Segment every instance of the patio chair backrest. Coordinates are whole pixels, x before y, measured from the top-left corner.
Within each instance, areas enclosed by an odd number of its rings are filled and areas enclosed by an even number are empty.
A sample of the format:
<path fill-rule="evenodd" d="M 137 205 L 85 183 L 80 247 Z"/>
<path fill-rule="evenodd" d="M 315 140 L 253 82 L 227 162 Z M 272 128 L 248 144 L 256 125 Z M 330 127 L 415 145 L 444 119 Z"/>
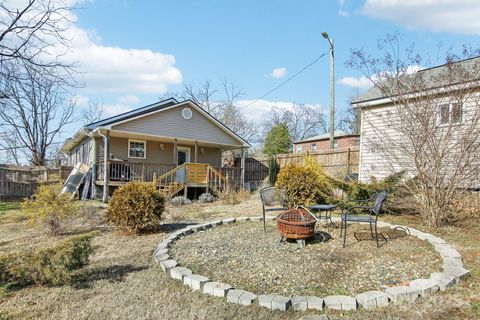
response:
<path fill-rule="evenodd" d="M 372 210 L 376 215 L 379 215 L 381 212 L 382 206 L 388 195 L 388 192 L 386 191 L 381 191 L 376 194 L 375 197 L 373 205 Z"/>
<path fill-rule="evenodd" d="M 284 206 L 285 198 L 284 193 L 281 189 L 274 187 L 265 187 L 260 190 L 260 197 L 263 204 L 263 205 L 270 206 L 277 205 Z"/>

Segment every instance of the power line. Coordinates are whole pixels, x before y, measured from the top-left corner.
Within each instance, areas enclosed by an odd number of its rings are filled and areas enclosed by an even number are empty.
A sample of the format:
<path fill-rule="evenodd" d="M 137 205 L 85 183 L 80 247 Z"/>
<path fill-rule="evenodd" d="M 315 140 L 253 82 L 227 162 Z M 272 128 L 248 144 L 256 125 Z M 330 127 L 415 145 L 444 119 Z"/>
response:
<path fill-rule="evenodd" d="M 308 69 L 325 56 L 328 52 L 324 52 L 324 53 L 306 65 L 301 69 L 281 83 L 276 86 L 270 90 L 268 91 L 260 97 L 246 105 L 240 108 L 240 111 L 256 103 L 275 91 L 284 85 L 289 82 Z"/>
<path fill-rule="evenodd" d="M 294 74 L 273 88 L 268 91 L 264 94 L 255 100 L 244 106 L 240 108 L 240 111 L 256 103 L 272 93 L 289 82 L 308 69 L 324 57 L 328 52 L 324 52 L 324 53 L 306 65 Z M 16 146 L 8 148 L 1 148 L 0 151 L 6 151 L 14 149 L 24 149 L 29 147 L 25 145 L 20 145 L 22 146 Z M 54 142 L 49 145 L 58 145 L 64 143 L 62 142 Z"/>

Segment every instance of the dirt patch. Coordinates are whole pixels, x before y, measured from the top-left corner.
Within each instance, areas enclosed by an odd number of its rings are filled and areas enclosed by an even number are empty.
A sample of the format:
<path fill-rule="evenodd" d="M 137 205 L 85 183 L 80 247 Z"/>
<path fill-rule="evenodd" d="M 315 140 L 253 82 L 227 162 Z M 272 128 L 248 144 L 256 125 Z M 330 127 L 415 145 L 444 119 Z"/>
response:
<path fill-rule="evenodd" d="M 210 229 L 183 238 L 175 242 L 171 250 L 172 255 L 180 264 L 214 280 L 228 283 L 236 287 L 262 294 L 301 295 L 312 295 L 323 296 L 335 294 L 355 294 L 370 290 L 380 290 L 386 287 L 418 278 L 428 277 L 431 272 L 441 271 L 441 258 L 430 244 L 415 237 L 409 236 L 393 239 L 377 249 L 375 241 L 368 240 L 357 242 L 353 236 L 353 232 L 369 235 L 367 225 L 352 225 L 349 229 L 347 248 L 343 248 L 338 228 L 331 230 L 318 228 L 315 239 L 310 240 L 302 250 L 296 242 L 276 244 L 278 233 L 275 222 L 268 222 L 266 234 L 259 223 L 247 222 Z M 391 232 L 390 228 L 379 231 Z"/>

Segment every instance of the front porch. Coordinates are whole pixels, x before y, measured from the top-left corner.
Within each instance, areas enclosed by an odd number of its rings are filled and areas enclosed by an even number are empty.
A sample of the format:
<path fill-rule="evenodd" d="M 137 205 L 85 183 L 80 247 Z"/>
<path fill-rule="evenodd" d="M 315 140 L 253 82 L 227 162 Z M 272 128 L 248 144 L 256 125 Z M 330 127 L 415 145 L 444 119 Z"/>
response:
<path fill-rule="evenodd" d="M 117 187 L 133 181 L 152 182 L 156 181 L 159 191 L 166 197 L 171 197 L 183 191 L 184 196 L 188 193 L 188 188 L 202 188 L 207 192 L 211 191 L 215 192 L 224 190 L 227 188 L 239 189 L 242 184 L 242 169 L 237 167 L 232 168 L 226 167 L 213 166 L 205 163 L 192 163 L 188 162 L 181 165 L 167 164 L 156 164 L 114 160 L 109 160 L 107 167 L 107 174 L 104 173 L 105 167 L 104 162 L 98 162 L 96 168 L 96 185 L 106 187 Z M 108 178 L 105 184 L 105 177 Z"/>
<path fill-rule="evenodd" d="M 224 151 L 240 149 L 244 155 L 246 148 L 237 148 L 227 145 L 217 144 L 210 142 L 153 136 L 135 133 L 128 133 L 111 130 L 105 131 L 99 130 L 93 133 L 93 165 L 92 172 L 96 187 L 94 192 L 103 194 L 102 198 L 104 202 L 108 201 L 108 195 L 111 194 L 112 188 L 120 186 L 132 181 L 152 182 L 156 180 L 160 192 L 167 197 L 171 197 L 182 192 L 187 195 L 189 188 L 201 188 L 203 192 L 222 190 L 228 187 L 237 189 L 243 186 L 243 170 L 239 168 L 222 167 L 222 155 Z M 195 195 L 199 190 L 195 189 Z"/>

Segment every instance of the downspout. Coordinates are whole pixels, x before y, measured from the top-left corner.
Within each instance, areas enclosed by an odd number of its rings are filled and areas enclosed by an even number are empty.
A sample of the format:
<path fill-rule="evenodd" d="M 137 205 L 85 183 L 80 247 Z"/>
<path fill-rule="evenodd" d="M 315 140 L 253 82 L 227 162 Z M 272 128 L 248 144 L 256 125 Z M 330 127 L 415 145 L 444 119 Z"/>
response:
<path fill-rule="evenodd" d="M 91 162 L 92 160 L 92 178 L 91 191 L 92 199 L 96 199 L 97 197 L 96 187 L 97 177 L 98 157 L 98 144 L 95 136 L 93 131 L 89 134 L 92 139 L 92 148 L 93 156 Z"/>
<path fill-rule="evenodd" d="M 108 140 L 108 136 L 103 134 L 99 129 L 98 131 L 99 135 L 103 137 L 104 147 L 104 159 L 103 163 L 104 167 L 103 172 L 103 194 L 102 201 L 105 203 L 109 202 L 108 201 L 108 196 L 109 192 L 108 187 L 108 161 L 109 155 Z"/>

